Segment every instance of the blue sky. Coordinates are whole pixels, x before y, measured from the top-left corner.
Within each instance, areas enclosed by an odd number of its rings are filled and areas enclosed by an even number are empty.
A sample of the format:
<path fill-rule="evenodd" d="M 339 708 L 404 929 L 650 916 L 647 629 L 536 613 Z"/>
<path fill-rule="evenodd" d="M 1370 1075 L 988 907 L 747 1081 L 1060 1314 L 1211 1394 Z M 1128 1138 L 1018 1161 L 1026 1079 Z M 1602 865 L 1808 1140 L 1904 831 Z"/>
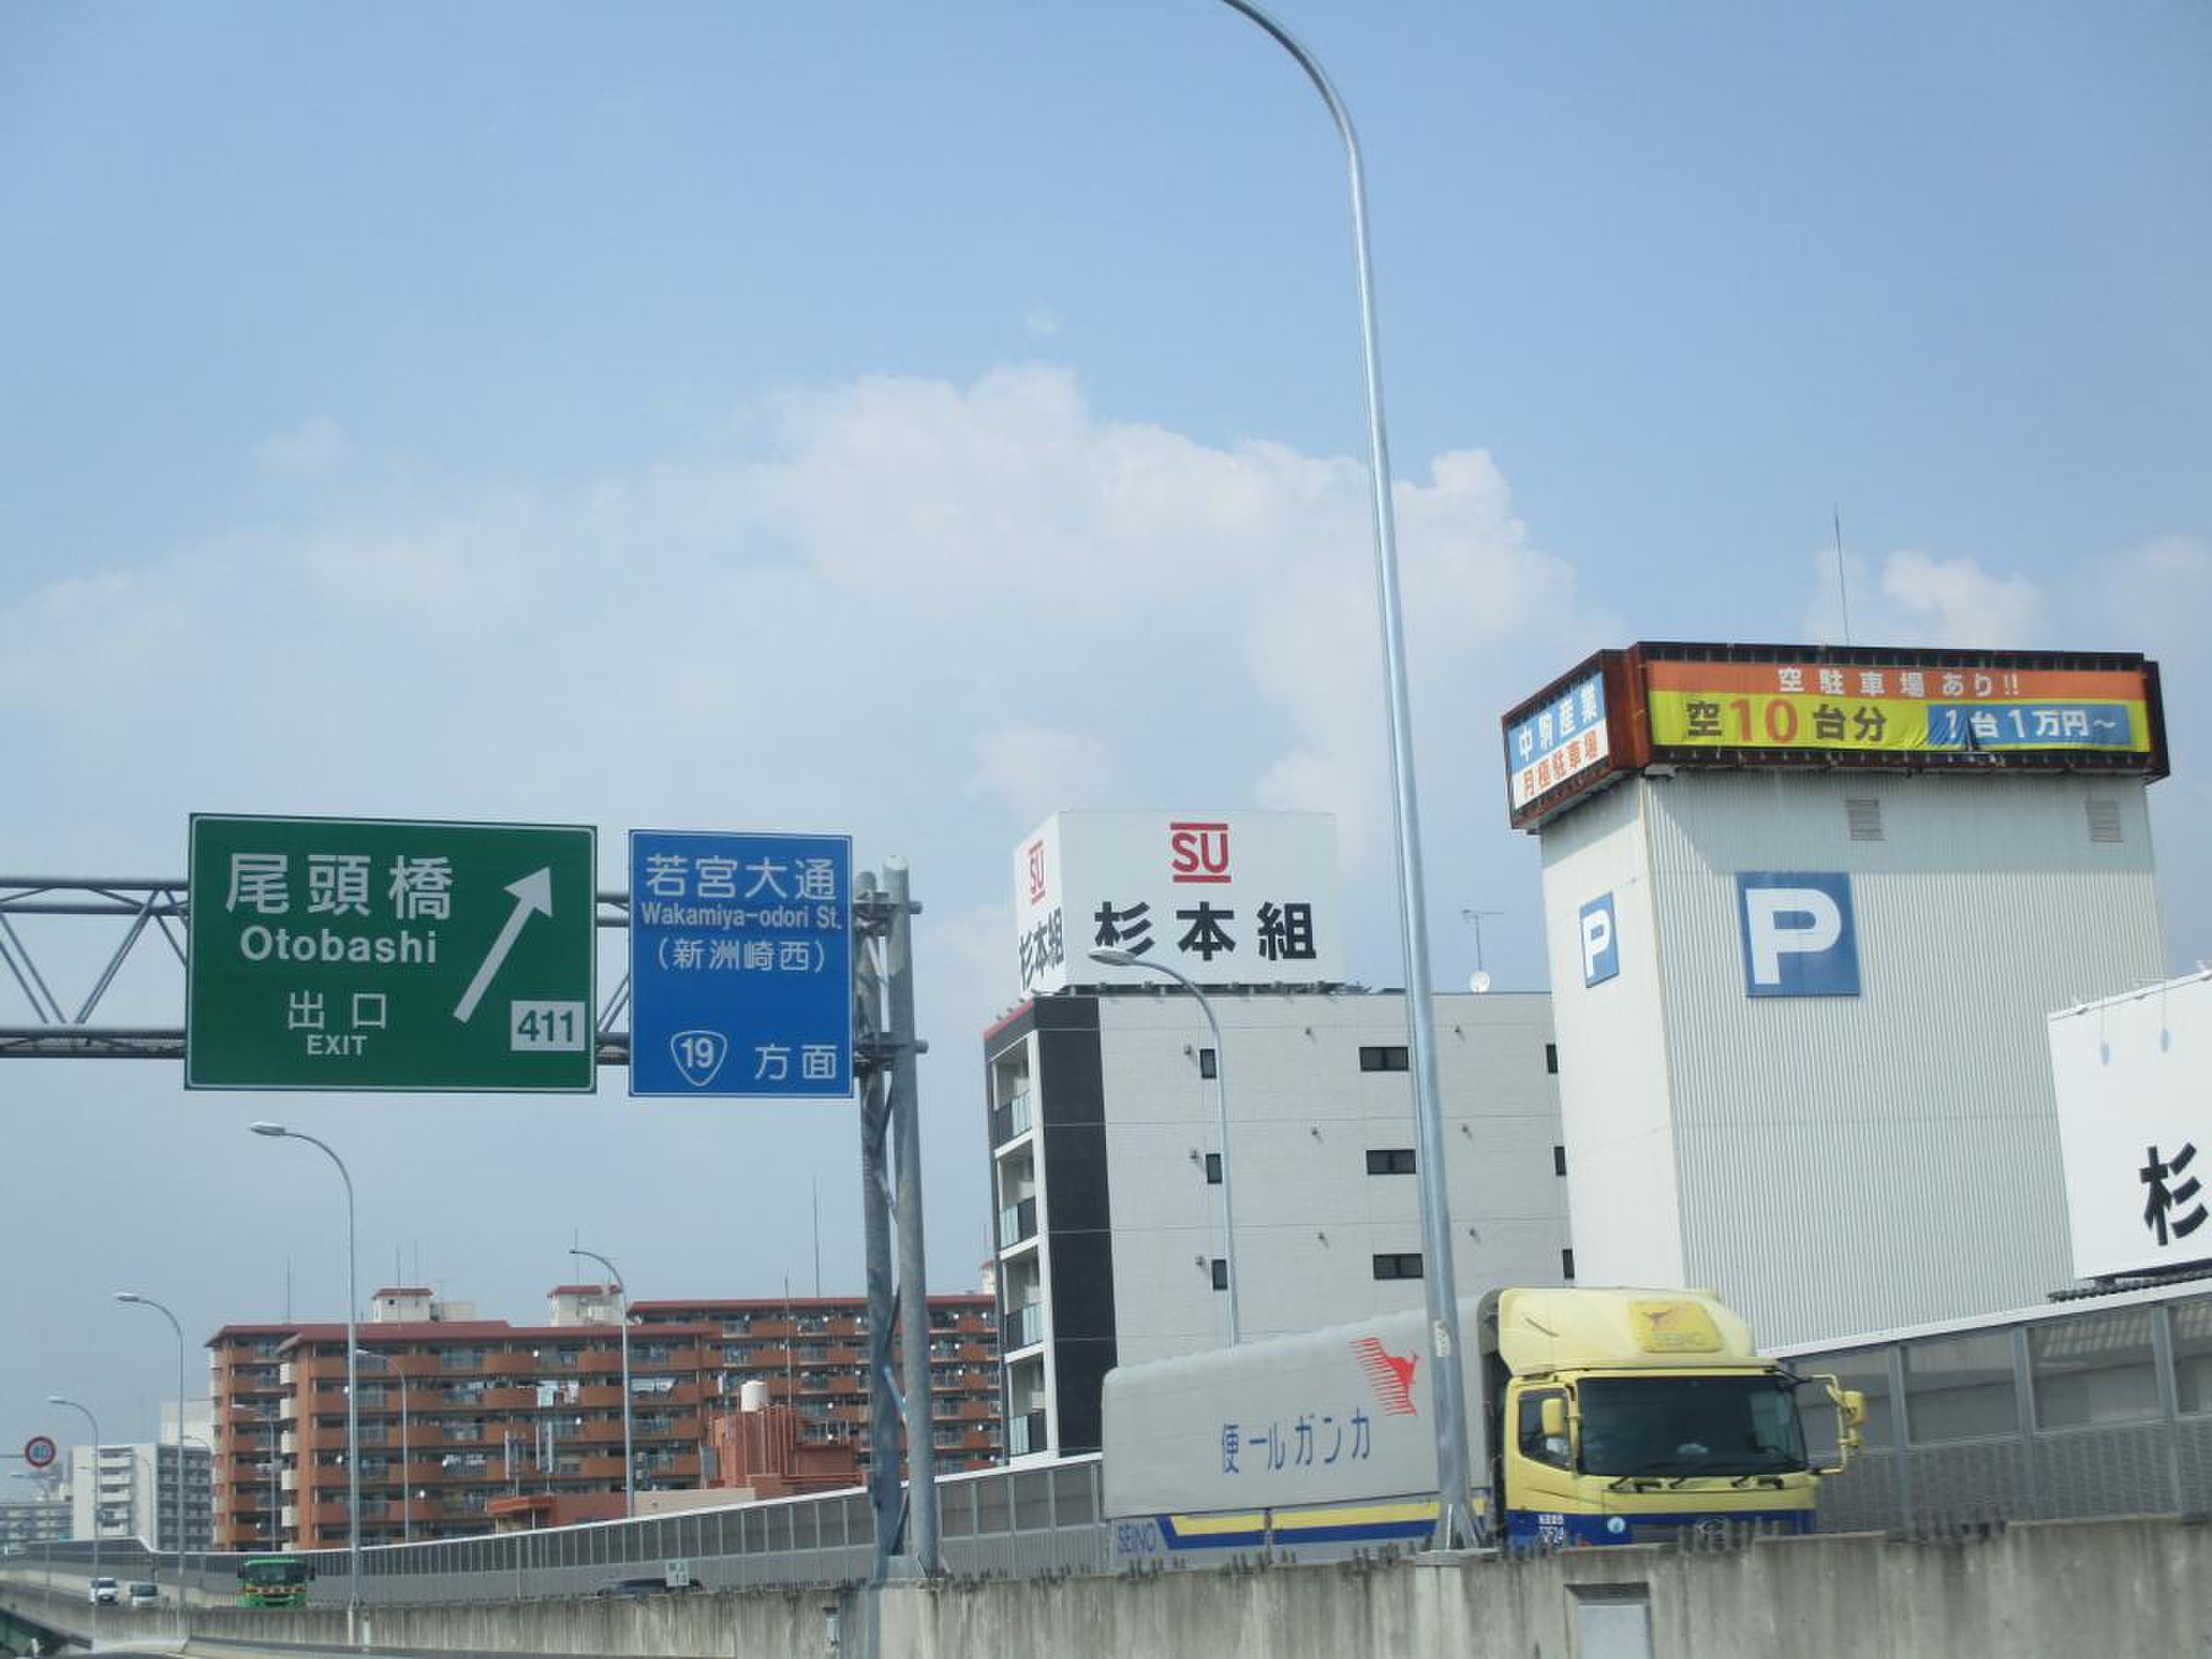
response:
<path fill-rule="evenodd" d="M 852 830 L 864 862 L 907 853 L 931 918 L 924 937 L 933 1265 L 940 1284 L 970 1283 L 986 1226 L 972 1041 L 1008 999 L 1007 851 L 1059 805 L 1325 806 L 1342 815 L 1358 971 L 1394 982 L 1349 235 L 1336 141 L 1297 69 L 1243 20 L 1205 0 L 1114 6 L 165 7 L 23 3 L 0 11 L 0 741 L 13 759 L 8 871 L 176 872 L 194 808 L 594 821 L 613 855 L 630 824 Z M 2212 952 L 2212 887 L 2201 855 L 2212 534 L 2204 399 L 2212 368 L 2212 17 L 2202 6 L 1284 5 L 1349 102 L 1367 149 L 1390 421 L 1400 493 L 1440 983 L 1474 966 L 1461 907 L 1491 908 L 1487 964 L 1506 986 L 1541 983 L 1534 850 L 1504 830 L 1497 714 L 1590 648 L 1640 639 L 1832 637 L 1830 507 L 1841 507 L 1861 641 L 2144 649 L 2164 659 L 2178 776 L 2154 790 L 2174 965 Z M 566 1267 L 567 1222 L 527 1254 L 520 1218 L 591 1214 L 642 1295 L 768 1291 L 812 1277 L 794 1173 L 849 1189 L 848 1121 L 631 1109 L 614 1091 L 590 1103 L 308 1101 L 299 1121 L 361 1147 L 374 1261 L 416 1249 L 453 1291 L 517 1319 Z M 312 1171 L 266 1194 L 261 1232 L 172 1203 L 169 1177 L 254 1181 L 282 1148 L 234 1145 L 252 1106 L 180 1094 L 165 1070 L 30 1064 L 0 1076 L 17 1149 L 59 1169 L 135 1147 L 125 1202 L 204 1241 L 169 1268 L 196 1324 L 269 1313 L 281 1248 L 298 1260 L 303 1311 L 333 1300 Z M 794 1180 L 735 1219 L 683 1184 L 700 1140 L 780 1154 Z M 107 1279 L 139 1271 L 124 1239 L 89 1241 L 52 1291 L 68 1329 L 121 1355 Z M 616 1203 L 560 1147 L 607 1147 L 604 1184 L 675 1182 L 679 1203 Z M 0 1430 L 56 1385 L 0 1365 Z M 60 1190 L 22 1203 L 0 1237 L 67 1225 Z M 119 992 L 174 1018 L 176 990 L 155 976 Z M 829 1229 L 827 1278 L 856 1282 L 857 1251 Z"/>

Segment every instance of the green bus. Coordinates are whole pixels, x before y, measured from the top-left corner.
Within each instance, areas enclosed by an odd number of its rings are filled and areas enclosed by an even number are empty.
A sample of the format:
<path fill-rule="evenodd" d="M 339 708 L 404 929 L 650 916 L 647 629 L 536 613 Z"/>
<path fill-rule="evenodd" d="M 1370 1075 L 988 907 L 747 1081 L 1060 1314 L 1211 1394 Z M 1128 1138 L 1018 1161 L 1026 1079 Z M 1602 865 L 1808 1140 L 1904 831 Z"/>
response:
<path fill-rule="evenodd" d="M 306 1583 L 314 1574 L 309 1563 L 295 1556 L 252 1557 L 239 1568 L 239 1606 L 253 1607 L 288 1607 L 305 1605 Z"/>

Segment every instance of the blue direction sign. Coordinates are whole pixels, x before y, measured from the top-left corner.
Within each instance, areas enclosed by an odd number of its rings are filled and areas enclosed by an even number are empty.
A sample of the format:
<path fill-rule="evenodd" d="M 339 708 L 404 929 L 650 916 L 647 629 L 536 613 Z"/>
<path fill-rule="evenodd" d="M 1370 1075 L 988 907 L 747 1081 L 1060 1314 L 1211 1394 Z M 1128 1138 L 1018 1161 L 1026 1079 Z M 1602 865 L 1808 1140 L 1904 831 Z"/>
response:
<path fill-rule="evenodd" d="M 853 1088 L 852 853 L 850 837 L 633 830 L 630 835 L 631 1095 L 848 1099 Z"/>

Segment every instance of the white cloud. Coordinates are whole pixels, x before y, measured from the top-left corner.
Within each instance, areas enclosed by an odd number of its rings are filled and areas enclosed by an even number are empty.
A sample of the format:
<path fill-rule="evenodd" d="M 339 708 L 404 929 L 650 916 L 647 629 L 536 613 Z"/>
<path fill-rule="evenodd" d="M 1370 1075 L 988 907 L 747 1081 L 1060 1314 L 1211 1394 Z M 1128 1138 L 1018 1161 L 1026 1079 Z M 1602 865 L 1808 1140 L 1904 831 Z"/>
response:
<path fill-rule="evenodd" d="M 0 724 L 15 770 L 9 818 L 16 866 L 169 874 L 182 869 L 187 814 L 202 810 L 596 823 L 605 880 L 620 884 L 626 827 L 851 830 L 864 868 L 903 854 L 926 911 L 915 924 L 934 1283 L 966 1283 L 989 1246 L 982 1125 L 971 1116 L 978 1034 L 1013 1000 L 1010 850 L 1048 812 L 1069 804 L 1326 807 L 1342 819 L 1354 971 L 1379 983 L 1400 976 L 1366 481 L 1359 465 L 1260 443 L 1215 448 L 1158 427 L 1097 420 L 1065 373 L 1022 367 L 964 386 L 888 379 L 797 391 L 745 414 L 724 449 L 544 491 L 489 490 L 433 500 L 354 493 L 288 528 L 253 527 L 0 603 Z M 1473 900 L 1459 877 L 1520 887 L 1534 915 L 1534 854 L 1505 829 L 1497 712 L 1617 626 L 1579 604 L 1572 570 L 1532 547 L 1488 459 L 1461 453 L 1397 489 L 1431 881 L 1440 915 Z M 702 1116 L 629 1108 L 614 1074 L 597 1100 L 560 1105 L 563 1137 L 596 1147 L 591 1176 L 609 1192 L 664 1190 Z M 619 1210 L 635 1253 L 690 1290 L 727 1278 L 720 1208 L 704 1203 Z M 712 1121 L 780 1168 L 841 1170 L 851 1157 L 849 1118 L 747 1110 Z M 446 1169 L 498 1167 L 528 1113 L 478 1100 L 432 1105 Z M 806 1222 L 781 1194 L 744 1238 L 740 1288 L 757 1289 Z M 102 1106 L 107 1121 L 169 1124 L 175 1078 L 146 1069 Z M 443 1189 L 394 1165 L 361 1173 L 435 1213 Z M 470 1244 L 473 1287 L 511 1313 L 500 1272 Z M 176 1018 L 180 987 L 148 985 L 134 1018 Z"/>
<path fill-rule="evenodd" d="M 1873 581 L 1863 560 L 1847 557 L 1849 638 L 1860 643 L 1994 649 L 2021 649 L 2037 642 L 2042 631 L 2046 602 L 2041 589 L 2026 576 L 1992 574 L 1971 558 L 1939 559 L 1916 549 L 1888 553 Z M 1833 551 L 1813 554 L 1818 582 L 1818 595 L 1805 617 L 1808 639 L 1838 642 L 1845 637 L 1844 606 L 1839 603 Z"/>
<path fill-rule="evenodd" d="M 2139 650 L 2160 659 L 2168 674 L 2194 675 L 2200 669 L 2212 631 L 2212 540 L 2170 534 L 2093 561 L 2067 609 L 2071 625 L 2095 629 L 2098 638 L 2085 642 L 2102 648 Z"/>
<path fill-rule="evenodd" d="M 1060 324 L 1056 315 L 1043 304 L 1031 305 L 1025 314 L 1024 321 L 1025 332 L 1033 338 L 1047 339 L 1057 335 L 1060 331 Z"/>
<path fill-rule="evenodd" d="M 315 415 L 289 431 L 274 434 L 261 441 L 254 448 L 254 458 L 264 471 L 279 477 L 313 477 L 334 473 L 350 458 L 351 445 L 335 421 L 324 415 Z"/>
<path fill-rule="evenodd" d="M 1388 895 L 1388 793 L 1366 477 L 1360 465 L 1262 443 L 1215 448 L 1158 427 L 1096 420 L 1068 374 L 1033 365 L 992 372 L 970 386 L 893 379 L 795 390 L 756 410 L 731 448 L 550 491 L 496 490 L 428 502 L 393 495 L 333 509 L 300 530 L 247 528 L 136 567 L 34 592 L 0 613 L 15 649 L 0 666 L 0 713 L 53 779 L 28 830 L 59 847 L 88 833 L 165 866 L 192 808 L 559 818 L 604 824 L 850 826 L 880 847 L 912 853 L 921 883 L 961 883 L 960 903 L 998 902 L 1006 846 L 1065 804 L 1301 805 L 1339 812 L 1352 888 Z M 1469 451 L 1396 488 L 1426 818 L 1444 845 L 1502 835 L 1497 712 L 1619 626 L 1581 606 L 1572 568 L 1532 547 L 1494 463 Z M 335 426 L 312 421 L 289 453 L 338 453 Z M 136 755 L 126 783 L 98 756 Z"/>

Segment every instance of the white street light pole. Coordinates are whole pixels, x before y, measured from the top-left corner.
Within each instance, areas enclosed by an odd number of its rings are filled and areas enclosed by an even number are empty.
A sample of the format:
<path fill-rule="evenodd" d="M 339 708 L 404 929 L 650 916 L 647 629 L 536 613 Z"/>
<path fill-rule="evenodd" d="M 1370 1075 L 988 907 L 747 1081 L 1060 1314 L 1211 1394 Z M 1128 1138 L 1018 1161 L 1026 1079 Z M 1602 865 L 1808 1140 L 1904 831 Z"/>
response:
<path fill-rule="evenodd" d="M 100 1432 L 97 1418 L 88 1407 L 76 1401 L 56 1394 L 47 1396 L 48 1404 L 71 1407 L 85 1416 L 91 1429 L 93 1440 L 91 1451 L 91 1496 L 90 1510 L 93 1543 L 91 1576 L 96 1579 L 100 1576 L 100 1549 L 101 1530 L 100 1474 Z"/>
<path fill-rule="evenodd" d="M 380 1362 L 387 1366 L 398 1382 L 400 1394 L 403 1522 L 403 1542 L 411 1542 L 411 1480 L 410 1474 L 408 1382 L 395 1357 L 367 1349 L 359 1349 L 357 1357 Z"/>
<path fill-rule="evenodd" d="M 1237 1346 L 1240 1340 L 1239 1273 L 1236 1262 L 1229 1134 L 1230 1118 L 1227 1101 L 1225 1049 L 1219 1025 L 1208 998 L 1185 974 L 1163 962 L 1151 962 L 1121 948 L 1100 947 L 1089 951 L 1090 959 L 1103 965 L 1155 971 L 1180 983 L 1197 1001 L 1214 1037 L 1214 1064 L 1221 1178 L 1230 1346 Z"/>
<path fill-rule="evenodd" d="M 607 1258 L 594 1252 L 572 1246 L 570 1253 L 572 1256 L 586 1257 L 601 1265 L 613 1279 L 619 1303 L 619 1335 L 622 1403 L 625 1518 L 634 1517 L 634 1453 L 632 1443 L 632 1402 L 629 1367 L 629 1311 L 626 1287 L 618 1271 Z"/>
<path fill-rule="evenodd" d="M 178 1346 L 178 1386 L 175 1461 L 174 1516 L 176 1528 L 176 1570 L 180 1611 L 182 1615 L 184 1579 L 185 1488 L 184 1429 L 186 1351 L 182 1325 L 171 1310 L 157 1300 L 130 1291 L 117 1291 L 114 1299 L 119 1302 L 146 1306 L 161 1313 L 172 1324 Z M 156 1524 L 159 1521 L 159 1482 L 156 1478 Z"/>
<path fill-rule="evenodd" d="M 333 1148 L 313 1135 L 275 1123 L 259 1121 L 249 1125 L 252 1132 L 264 1136 L 301 1140 L 322 1150 L 339 1171 L 347 1199 L 347 1275 L 346 1312 L 347 1458 L 348 1486 L 348 1636 L 353 1637 L 359 1603 L 359 1504 L 358 1412 L 356 1399 L 356 1316 L 357 1285 L 355 1194 L 347 1167 Z M 312 1547 L 312 1503 L 302 1527 L 302 1547 Z M 302 1433 L 312 1428 L 311 1415 Z M 312 1409 L 311 1390 L 308 1413 Z"/>
<path fill-rule="evenodd" d="M 1430 1325 L 1440 1503 L 1435 1543 L 1445 1550 L 1477 1542 L 1478 1535 L 1469 1499 L 1472 1486 L 1441 1109 L 1426 912 L 1402 615 L 1362 162 L 1349 114 L 1315 57 L 1253 0 L 1222 0 L 1265 32 L 1300 65 L 1328 108 L 1346 151 L 1361 323 L 1370 437 L 1371 505 L 1393 775 L 1408 1033 L 1423 1211 L 1425 1297 Z"/>

